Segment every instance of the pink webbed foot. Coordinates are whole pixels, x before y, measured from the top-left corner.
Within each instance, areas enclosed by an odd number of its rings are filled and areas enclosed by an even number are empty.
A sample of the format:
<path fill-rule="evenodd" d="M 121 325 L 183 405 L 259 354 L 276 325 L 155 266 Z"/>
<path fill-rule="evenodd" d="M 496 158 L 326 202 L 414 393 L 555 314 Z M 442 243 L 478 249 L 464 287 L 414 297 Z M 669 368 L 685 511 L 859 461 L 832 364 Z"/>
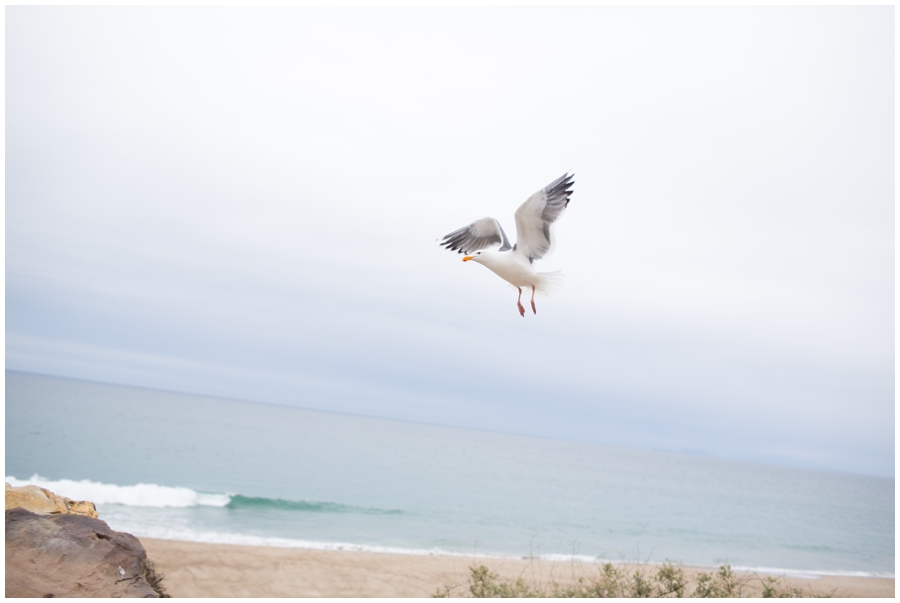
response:
<path fill-rule="evenodd" d="M 525 309 L 522 305 L 521 303 L 517 302 L 518 311 L 523 318 L 525 315 Z"/>
<path fill-rule="evenodd" d="M 536 315 L 536 307 L 534 301 L 535 300 L 531 300 L 531 306 L 534 314 Z"/>
<path fill-rule="evenodd" d="M 532 287 L 531 305 L 533 312 L 536 316 L 536 308 L 534 300 L 534 297 L 536 292 L 536 288 L 533 284 Z"/>

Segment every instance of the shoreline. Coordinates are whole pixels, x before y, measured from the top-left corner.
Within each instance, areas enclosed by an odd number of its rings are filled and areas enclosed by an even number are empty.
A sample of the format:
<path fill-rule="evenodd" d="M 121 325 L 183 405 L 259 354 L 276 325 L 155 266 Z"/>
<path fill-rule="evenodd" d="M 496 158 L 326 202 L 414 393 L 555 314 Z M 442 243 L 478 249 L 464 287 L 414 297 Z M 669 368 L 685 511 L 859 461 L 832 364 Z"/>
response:
<path fill-rule="evenodd" d="M 474 562 L 479 560 L 514 561 L 533 561 L 545 563 L 558 563 L 603 564 L 608 562 L 614 565 L 632 565 L 638 562 L 618 559 L 607 559 L 585 555 L 549 554 L 532 556 L 484 552 L 462 553 L 437 549 L 416 549 L 334 542 L 303 541 L 266 537 L 248 539 L 243 537 L 237 542 L 206 540 L 161 536 L 147 536 L 140 539 L 182 542 L 194 542 L 200 544 L 255 547 L 324 552 L 347 552 L 382 555 L 462 558 Z M 822 570 L 740 566 L 729 564 L 732 570 L 736 572 L 769 576 L 781 576 L 812 580 L 828 577 L 895 579 L 895 574 L 884 572 L 872 572 L 852 570 Z M 698 571 L 715 571 L 719 565 L 700 565 L 675 562 L 678 567 L 692 568 Z M 642 565 L 657 567 L 663 564 L 656 561 L 645 561 Z"/>
<path fill-rule="evenodd" d="M 172 597 L 430 597 L 445 587 L 457 588 L 457 593 L 466 589 L 470 566 L 484 565 L 505 580 L 523 579 L 534 584 L 545 585 L 554 581 L 563 583 L 591 573 L 593 562 L 570 558 L 565 560 L 437 553 L 424 554 L 343 550 L 328 550 L 233 544 L 218 544 L 139 537 L 156 569 L 164 576 L 163 585 Z M 811 572 L 783 573 L 779 570 L 766 571 L 731 568 L 742 576 L 774 576 L 793 588 L 801 588 L 808 594 L 824 594 L 834 591 L 837 597 L 894 597 L 894 577 L 822 574 Z M 716 568 L 681 566 L 689 580 L 701 572 L 712 573 Z M 751 582 L 746 591 L 760 596 Z M 617 566 L 637 565 L 621 562 L 613 562 Z"/>

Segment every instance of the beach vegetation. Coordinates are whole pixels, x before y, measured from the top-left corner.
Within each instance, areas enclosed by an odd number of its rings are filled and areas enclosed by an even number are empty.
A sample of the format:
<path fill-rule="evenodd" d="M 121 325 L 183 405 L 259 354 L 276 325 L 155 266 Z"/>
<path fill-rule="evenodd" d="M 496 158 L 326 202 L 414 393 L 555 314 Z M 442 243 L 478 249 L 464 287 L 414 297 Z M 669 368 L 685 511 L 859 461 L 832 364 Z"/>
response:
<path fill-rule="evenodd" d="M 760 577 L 754 574 L 736 574 L 729 565 L 723 565 L 713 572 L 699 572 L 689 580 L 683 568 L 668 562 L 658 566 L 646 564 L 614 564 L 607 562 L 599 566 L 596 574 L 576 576 L 564 581 L 552 580 L 545 584 L 537 580 L 527 581 L 521 576 L 512 581 L 504 579 L 484 565 L 470 565 L 467 585 L 445 586 L 434 593 L 433 597 L 508 598 L 737 598 L 760 595 L 765 598 L 798 598 L 804 596 L 804 591 L 789 584 L 783 579 L 772 577 Z M 827 597 L 834 596 L 834 592 L 823 594 L 810 591 L 810 596 Z"/>
<path fill-rule="evenodd" d="M 702 571 L 697 578 L 697 584 L 693 593 L 691 596 L 699 598 L 737 598 L 743 595 L 745 585 L 751 579 L 747 576 L 740 577 L 736 576 L 729 565 L 725 565 L 719 567 L 714 574 L 709 574 Z"/>
<path fill-rule="evenodd" d="M 802 589 L 787 586 L 780 584 L 774 577 L 767 577 L 762 580 L 762 598 L 799 598 L 803 596 Z"/>
<path fill-rule="evenodd" d="M 143 564 L 144 566 L 143 576 L 145 580 L 150 586 L 159 596 L 161 598 L 170 598 L 170 596 L 165 590 L 162 583 L 164 576 L 158 571 L 153 563 L 149 559 L 145 559 Z"/>

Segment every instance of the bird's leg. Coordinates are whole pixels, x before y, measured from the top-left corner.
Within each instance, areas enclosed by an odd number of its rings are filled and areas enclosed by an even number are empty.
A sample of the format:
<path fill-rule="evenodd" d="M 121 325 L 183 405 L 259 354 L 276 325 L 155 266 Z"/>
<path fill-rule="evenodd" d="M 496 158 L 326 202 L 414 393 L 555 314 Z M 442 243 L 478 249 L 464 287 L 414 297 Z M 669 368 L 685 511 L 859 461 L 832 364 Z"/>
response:
<path fill-rule="evenodd" d="M 536 290 L 535 285 L 532 285 L 531 308 L 532 306 L 533 312 L 536 316 L 536 308 L 534 299 L 535 293 Z"/>
<path fill-rule="evenodd" d="M 520 287 L 517 287 L 517 288 L 519 292 L 517 300 L 517 304 L 518 310 L 521 316 L 524 317 L 525 313 L 525 310 L 521 303 L 521 297 L 522 291 Z"/>

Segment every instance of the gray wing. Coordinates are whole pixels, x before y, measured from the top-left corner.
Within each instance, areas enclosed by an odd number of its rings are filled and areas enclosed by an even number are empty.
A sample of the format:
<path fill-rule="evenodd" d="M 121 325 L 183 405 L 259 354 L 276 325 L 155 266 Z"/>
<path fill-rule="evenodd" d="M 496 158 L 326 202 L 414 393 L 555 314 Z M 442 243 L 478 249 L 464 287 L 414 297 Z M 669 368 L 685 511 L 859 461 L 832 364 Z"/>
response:
<path fill-rule="evenodd" d="M 524 255 L 532 262 L 545 256 L 551 250 L 551 226 L 562 214 L 569 202 L 572 192 L 571 188 L 574 184 L 574 175 L 564 175 L 531 196 L 519 207 L 515 213 L 517 236 L 515 251 Z"/>
<path fill-rule="evenodd" d="M 496 218 L 485 217 L 476 221 L 445 236 L 440 244 L 451 250 L 456 250 L 460 253 L 469 253 L 498 244 L 502 245 L 498 251 L 508 251 L 511 247 L 505 233 Z"/>

